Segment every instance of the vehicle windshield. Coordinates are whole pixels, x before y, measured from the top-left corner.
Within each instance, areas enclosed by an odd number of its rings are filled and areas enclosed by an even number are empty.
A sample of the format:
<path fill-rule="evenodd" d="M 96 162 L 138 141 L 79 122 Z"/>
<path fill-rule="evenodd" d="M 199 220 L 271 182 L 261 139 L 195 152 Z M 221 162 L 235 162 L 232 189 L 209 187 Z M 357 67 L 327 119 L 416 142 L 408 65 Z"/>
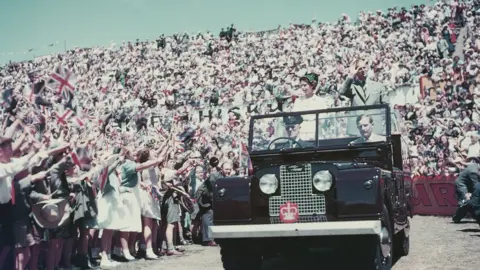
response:
<path fill-rule="evenodd" d="M 341 147 L 358 145 L 373 142 L 380 142 L 385 141 L 390 134 L 390 128 L 386 125 L 388 112 L 386 106 L 379 106 L 375 108 L 350 110 L 324 110 L 312 113 L 293 113 L 265 116 L 252 119 L 253 123 L 253 131 L 251 131 L 252 140 L 251 151 L 258 151 L 273 150 L 293 148 L 306 148 L 328 146 L 337 146 Z M 395 123 L 396 115 L 392 113 L 390 122 Z M 392 130 L 397 130 L 396 125 L 394 123 Z M 318 114 L 318 127 L 315 119 Z M 318 129 L 318 139 L 316 134 Z"/>

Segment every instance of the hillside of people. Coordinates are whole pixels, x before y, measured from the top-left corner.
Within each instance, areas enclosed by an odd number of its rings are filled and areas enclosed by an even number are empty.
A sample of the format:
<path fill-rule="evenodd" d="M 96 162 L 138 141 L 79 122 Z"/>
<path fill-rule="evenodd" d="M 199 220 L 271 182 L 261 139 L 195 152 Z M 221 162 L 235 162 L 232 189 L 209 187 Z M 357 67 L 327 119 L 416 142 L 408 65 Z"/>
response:
<path fill-rule="evenodd" d="M 250 116 L 288 111 L 306 98 L 302 82 L 306 82 L 315 89 L 314 94 L 327 107 L 351 106 L 356 97 L 345 95 L 341 90 L 346 80 L 362 68 L 365 78 L 353 78 L 359 86 L 367 80 L 376 82 L 383 102 L 388 102 L 402 117 L 400 131 L 408 145 L 405 164 L 416 177 L 458 173 L 468 158 L 480 156 L 480 146 L 478 129 L 480 92 L 478 74 L 480 62 L 480 1 L 454 1 L 422 5 L 360 13 L 356 21 L 344 14 L 336 23 L 313 22 L 308 25 L 293 25 L 264 32 L 247 33 L 230 25 L 218 35 L 211 32 L 196 35 L 180 34 L 169 36 L 160 35 L 156 40 L 127 42 L 106 47 L 79 48 L 29 61 L 8 64 L 0 68 L 2 139 L 1 143 L 12 143 L 12 157 L 19 158 L 38 153 L 53 155 L 47 162 L 35 163 L 35 167 L 22 167 L 21 171 L 35 173 L 64 160 L 63 152 L 68 147 L 71 159 L 60 167 L 67 172 L 75 164 L 78 168 L 68 175 L 78 180 L 81 171 L 108 170 L 126 157 L 154 166 L 154 176 L 144 175 L 141 193 L 164 195 L 164 190 L 174 186 L 176 191 L 193 197 L 209 173 L 219 166 L 232 175 L 245 175 L 249 170 L 247 142 Z M 111 176 L 92 174 L 82 178 L 83 193 L 90 182 L 103 192 L 106 182 L 122 193 L 124 177 L 117 176 L 114 184 Z M 140 199 L 128 212 L 139 215 L 127 231 L 142 232 L 140 216 L 143 203 Z M 12 219 L 25 220 L 31 211 L 28 205 L 39 200 L 30 196 L 21 216 Z M 64 180 L 66 197 L 80 195 L 68 186 L 73 180 Z M 97 225 L 89 227 L 122 231 L 120 227 L 104 221 L 104 227 Z M 34 244 L 43 239 L 43 232 L 34 230 L 22 233 L 36 235 Z M 191 217 L 188 222 L 182 219 L 180 227 L 188 231 L 196 218 Z M 48 270 L 59 263 L 54 254 L 47 258 Z M 38 264 L 39 248 L 25 263 Z M 264 133 L 273 133 L 274 126 L 268 124 L 259 128 Z M 106 212 L 120 211 L 109 203 Z M 166 252 L 182 252 L 171 248 L 171 238 Z M 6 204 L 11 198 L 6 194 L 0 202 Z M 156 210 L 148 216 L 154 219 L 160 215 Z M 183 213 L 188 212 L 189 202 L 184 202 Z M 149 149 L 135 155 L 133 149 Z M 51 238 L 60 237 L 64 231 L 58 231 Z M 129 256 L 123 241 L 124 258 Z M 31 195 L 17 191 L 20 198 Z M 2 182 L 1 190 L 12 186 Z M 154 244 L 156 253 L 163 246 Z M 85 248 L 77 253 L 86 254 Z"/>

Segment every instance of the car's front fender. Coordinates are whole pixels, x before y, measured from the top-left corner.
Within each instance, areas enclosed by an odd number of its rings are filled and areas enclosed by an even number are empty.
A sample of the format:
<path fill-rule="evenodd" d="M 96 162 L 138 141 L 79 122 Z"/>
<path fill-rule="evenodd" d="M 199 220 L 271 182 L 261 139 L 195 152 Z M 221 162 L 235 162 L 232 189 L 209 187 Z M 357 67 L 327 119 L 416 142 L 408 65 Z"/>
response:
<path fill-rule="evenodd" d="M 252 177 L 228 177 L 226 178 L 221 178 L 216 181 L 213 191 L 213 199 L 214 223 L 228 223 L 246 221 L 251 220 L 252 216 L 251 197 L 251 181 Z"/>

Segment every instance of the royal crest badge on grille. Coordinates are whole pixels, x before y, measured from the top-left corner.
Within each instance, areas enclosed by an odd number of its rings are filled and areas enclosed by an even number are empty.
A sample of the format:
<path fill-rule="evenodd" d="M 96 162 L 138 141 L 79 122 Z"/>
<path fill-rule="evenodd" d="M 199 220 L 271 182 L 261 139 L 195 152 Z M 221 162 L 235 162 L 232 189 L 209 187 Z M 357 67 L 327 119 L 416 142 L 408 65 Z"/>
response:
<path fill-rule="evenodd" d="M 298 205 L 294 203 L 290 202 L 286 202 L 286 203 L 280 206 L 280 220 L 284 223 L 294 223 L 298 221 L 299 215 Z"/>

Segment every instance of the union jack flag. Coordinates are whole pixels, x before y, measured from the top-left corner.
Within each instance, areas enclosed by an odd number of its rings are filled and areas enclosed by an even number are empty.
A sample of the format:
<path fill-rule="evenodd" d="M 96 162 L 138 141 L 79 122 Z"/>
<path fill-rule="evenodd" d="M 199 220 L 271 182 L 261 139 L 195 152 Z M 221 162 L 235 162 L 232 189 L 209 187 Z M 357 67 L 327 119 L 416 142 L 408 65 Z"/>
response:
<path fill-rule="evenodd" d="M 242 141 L 241 144 L 241 155 L 247 159 L 248 174 L 251 175 L 253 174 L 253 167 L 249 154 L 246 144 L 245 145 Z"/>
<path fill-rule="evenodd" d="M 84 108 L 76 115 L 78 116 L 74 118 L 75 123 L 81 127 L 84 127 L 86 122 L 95 121 L 97 120 L 97 117 L 95 116 L 90 115 L 89 110 L 88 108 Z"/>
<path fill-rule="evenodd" d="M 156 203 L 160 203 L 162 198 L 162 196 L 157 186 L 152 185 L 150 190 L 150 194 Z"/>
<path fill-rule="evenodd" d="M 74 116 L 74 114 L 73 110 L 69 109 L 67 109 L 62 113 L 55 112 L 55 114 L 57 118 L 57 122 L 58 124 L 67 125 L 68 120 L 72 117 Z"/>
<path fill-rule="evenodd" d="M 103 192 L 104 189 L 108 179 L 108 167 L 104 167 L 100 172 L 97 178 L 97 180 L 96 182 L 99 187 L 99 190 Z"/>
<path fill-rule="evenodd" d="M 22 91 L 24 96 L 32 103 L 34 103 L 35 99 L 35 95 L 38 95 L 42 93 L 45 88 L 45 83 L 44 81 L 40 81 L 40 82 L 33 83 L 24 87 L 23 91 Z"/>
<path fill-rule="evenodd" d="M 54 71 L 54 72 L 50 74 L 50 77 L 46 84 L 47 84 L 47 87 L 57 92 L 56 94 L 60 95 L 67 100 L 72 96 L 75 90 L 74 86 L 76 81 L 76 77 L 72 72 L 67 69 L 60 66 L 57 66 Z"/>
<path fill-rule="evenodd" d="M 161 127 L 160 126 L 157 130 L 163 138 L 167 138 L 168 136 L 166 131 Z"/>
<path fill-rule="evenodd" d="M 28 72 L 27 75 L 29 79 L 32 83 L 34 83 L 42 77 L 36 70 L 32 70 Z"/>
<path fill-rule="evenodd" d="M 70 155 L 71 158 L 75 165 L 79 166 L 81 168 L 90 162 L 90 157 L 89 159 L 88 151 L 86 147 L 79 147 L 71 152 Z"/>
<path fill-rule="evenodd" d="M 198 140 L 201 136 L 202 134 L 202 130 L 201 129 L 197 129 L 195 132 L 195 133 L 193 137 Z"/>
<path fill-rule="evenodd" d="M 72 110 L 68 108 L 67 108 L 61 113 L 55 112 L 55 114 L 57 118 L 57 123 L 63 125 L 68 125 L 69 120 L 73 120 L 73 123 L 83 128 L 85 125 L 85 124 L 84 120 L 80 118 L 75 116 L 75 112 Z"/>
<path fill-rule="evenodd" d="M 181 137 L 177 137 L 175 140 L 174 144 L 175 144 L 176 151 L 181 153 L 185 152 L 185 143 L 179 138 Z"/>
<path fill-rule="evenodd" d="M 2 92 L 1 107 L 6 108 L 8 108 L 10 105 L 13 99 L 13 89 L 9 88 L 11 89 L 7 89 Z"/>
<path fill-rule="evenodd" d="M 32 114 L 33 124 L 44 124 L 46 121 L 45 117 L 40 110 L 36 109 L 33 109 L 35 110 L 32 110 Z"/>
<path fill-rule="evenodd" d="M 186 150 L 186 144 L 195 134 L 196 130 L 192 127 L 187 127 L 181 134 L 176 137 L 175 142 L 176 150 L 179 152 L 185 152 Z"/>

